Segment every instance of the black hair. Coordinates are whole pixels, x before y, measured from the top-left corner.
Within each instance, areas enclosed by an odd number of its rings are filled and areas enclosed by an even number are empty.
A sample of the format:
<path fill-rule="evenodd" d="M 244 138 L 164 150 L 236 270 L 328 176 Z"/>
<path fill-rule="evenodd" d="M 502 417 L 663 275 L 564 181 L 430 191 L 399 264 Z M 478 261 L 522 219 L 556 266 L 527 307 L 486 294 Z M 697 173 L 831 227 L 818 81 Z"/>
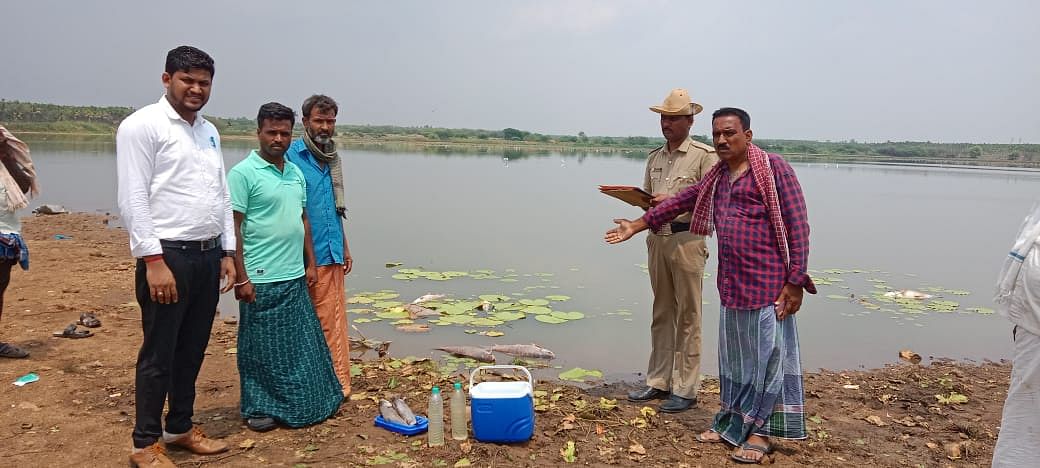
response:
<path fill-rule="evenodd" d="M 334 115 L 338 114 L 338 106 L 335 100 L 325 95 L 316 94 L 309 97 L 303 102 L 302 108 L 303 118 L 309 118 L 314 107 L 318 107 L 319 111 L 326 112 L 331 111 Z"/>
<path fill-rule="evenodd" d="M 199 49 L 191 46 L 180 46 L 169 51 L 167 55 L 165 66 L 165 72 L 172 76 L 176 71 L 189 72 L 193 69 L 201 69 L 209 72 L 212 77 L 215 73 L 214 62 L 211 56 Z"/>
<path fill-rule="evenodd" d="M 747 112 L 741 109 L 732 107 L 723 107 L 713 112 L 712 117 L 712 121 L 723 116 L 737 116 L 742 124 L 744 130 L 751 130 L 751 117 Z"/>
<path fill-rule="evenodd" d="M 271 102 L 261 106 L 257 115 L 257 123 L 258 129 L 262 128 L 264 120 L 280 121 L 287 120 L 294 124 L 295 122 L 295 114 L 293 110 L 286 106 L 276 102 Z"/>

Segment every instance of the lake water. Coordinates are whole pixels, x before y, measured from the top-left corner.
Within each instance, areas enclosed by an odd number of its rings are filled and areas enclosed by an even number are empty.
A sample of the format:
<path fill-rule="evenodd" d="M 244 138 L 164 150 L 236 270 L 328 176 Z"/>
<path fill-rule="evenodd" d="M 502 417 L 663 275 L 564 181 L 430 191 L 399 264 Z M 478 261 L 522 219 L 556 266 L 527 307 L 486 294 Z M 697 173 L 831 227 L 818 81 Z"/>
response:
<path fill-rule="evenodd" d="M 597 193 L 597 184 L 641 184 L 644 160 L 613 155 L 574 155 L 462 154 L 451 150 L 398 152 L 344 149 L 349 214 L 347 231 L 356 266 L 346 281 L 350 292 L 396 290 L 406 302 L 424 293 L 445 293 L 459 299 L 484 294 L 514 295 L 518 299 L 558 294 L 572 297 L 554 309 L 584 312 L 586 318 L 554 326 L 527 318 L 496 327 L 506 335 L 495 339 L 463 332 L 470 326 L 434 326 L 428 334 L 398 333 L 387 320 L 357 324 L 368 338 L 393 340 L 392 355 L 441 356 L 431 348 L 444 345 L 536 342 L 557 352 L 556 366 L 600 369 L 617 378 L 644 371 L 649 348 L 650 291 L 643 237 L 612 247 L 601 240 L 613 217 L 638 217 L 642 211 Z M 804 365 L 806 369 L 872 367 L 896 360 L 899 349 L 910 348 L 924 356 L 979 360 L 1007 358 L 1010 347 L 1010 325 L 998 315 L 967 311 L 973 307 L 989 308 L 994 278 L 1024 215 L 1035 200 L 1040 173 L 1018 171 L 794 163 L 807 199 L 812 230 L 810 264 L 816 278 L 833 279 L 815 296 L 808 296 L 798 316 Z M 44 193 L 37 203 L 58 203 L 78 212 L 115 211 L 116 184 L 114 146 L 109 142 L 30 141 Z M 876 284 L 899 289 L 942 288 L 940 299 L 959 303 L 954 312 L 907 310 L 869 298 Z M 703 372 L 715 373 L 719 299 L 715 290 L 716 250 L 713 240 L 705 288 Z M 403 262 L 402 267 L 441 271 L 494 270 L 500 279 L 396 280 L 386 262 Z M 251 143 L 226 141 L 223 149 L 228 167 L 243 159 Z M 237 310 L 233 298 L 225 297 L 220 306 L 224 314 Z M 858 301 L 861 296 L 883 308 L 870 310 Z M 374 316 L 351 314 L 351 320 Z"/>

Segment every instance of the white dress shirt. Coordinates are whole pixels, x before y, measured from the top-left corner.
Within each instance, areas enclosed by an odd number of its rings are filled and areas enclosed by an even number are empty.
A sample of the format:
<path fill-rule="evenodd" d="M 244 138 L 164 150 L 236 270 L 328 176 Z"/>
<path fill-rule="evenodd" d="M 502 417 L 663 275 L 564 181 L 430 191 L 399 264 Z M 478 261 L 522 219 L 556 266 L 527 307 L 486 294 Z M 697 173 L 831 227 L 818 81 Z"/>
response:
<path fill-rule="evenodd" d="M 218 132 L 215 127 L 198 114 L 193 125 L 181 118 L 164 95 L 158 102 L 140 109 L 129 116 L 120 124 L 116 136 L 117 147 L 118 203 L 130 240 L 131 254 L 138 257 L 163 253 L 159 240 L 208 240 L 222 234 L 223 250 L 234 250 L 236 245 L 231 208 Z"/>

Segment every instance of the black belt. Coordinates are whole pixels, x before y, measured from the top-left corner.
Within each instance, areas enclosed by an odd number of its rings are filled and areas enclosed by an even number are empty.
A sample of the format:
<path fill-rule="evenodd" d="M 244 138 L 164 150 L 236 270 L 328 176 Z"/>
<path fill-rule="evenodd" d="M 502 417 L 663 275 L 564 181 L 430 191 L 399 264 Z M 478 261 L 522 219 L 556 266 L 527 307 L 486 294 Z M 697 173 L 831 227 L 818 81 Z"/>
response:
<path fill-rule="evenodd" d="M 676 233 L 685 232 L 690 230 L 690 223 L 675 222 L 670 223 L 671 232 Z"/>
<path fill-rule="evenodd" d="M 166 248 L 183 250 L 204 251 L 212 250 L 221 246 L 221 236 L 219 236 L 206 240 L 180 241 L 182 240 L 160 240 L 161 246 Z"/>

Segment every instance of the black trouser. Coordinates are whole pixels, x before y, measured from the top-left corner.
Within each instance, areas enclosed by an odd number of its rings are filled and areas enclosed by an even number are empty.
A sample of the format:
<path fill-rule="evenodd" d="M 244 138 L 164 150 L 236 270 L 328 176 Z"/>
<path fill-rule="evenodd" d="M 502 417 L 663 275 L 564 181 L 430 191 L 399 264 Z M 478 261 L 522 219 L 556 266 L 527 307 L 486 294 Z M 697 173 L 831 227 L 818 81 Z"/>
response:
<path fill-rule="evenodd" d="M 163 428 L 161 422 L 164 404 L 169 398 L 169 411 L 166 418 L 166 431 L 175 434 L 191 431 L 196 380 L 203 361 L 219 299 L 220 267 L 222 251 L 219 247 L 204 251 L 197 247 L 180 249 L 163 246 L 164 260 L 174 275 L 179 301 L 171 304 L 160 304 L 151 300 L 144 261 L 138 259 L 135 283 L 137 300 L 141 308 L 144 340 L 139 353 L 136 371 L 136 422 L 133 434 L 134 447 L 141 448 L 154 444 L 161 436 Z"/>

